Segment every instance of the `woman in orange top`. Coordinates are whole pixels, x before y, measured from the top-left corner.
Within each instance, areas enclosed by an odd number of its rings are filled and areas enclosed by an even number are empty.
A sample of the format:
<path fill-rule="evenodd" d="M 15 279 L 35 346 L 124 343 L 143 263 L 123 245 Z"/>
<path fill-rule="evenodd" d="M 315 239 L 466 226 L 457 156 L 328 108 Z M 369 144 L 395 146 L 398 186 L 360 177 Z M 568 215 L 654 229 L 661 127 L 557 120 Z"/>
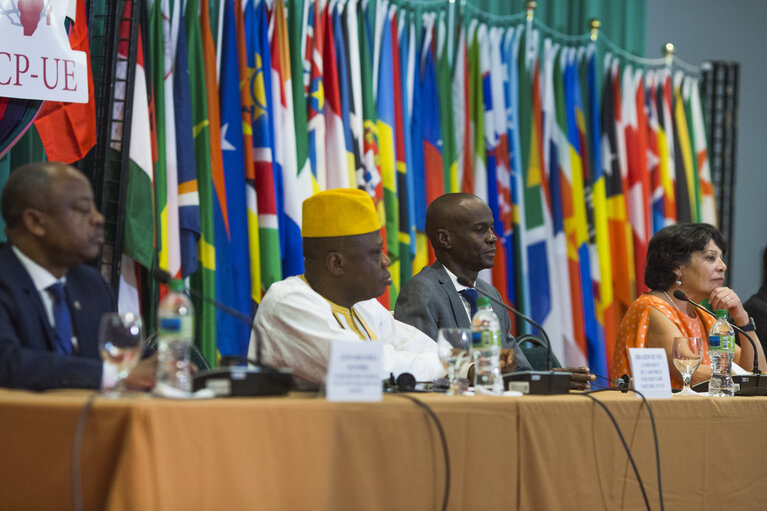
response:
<path fill-rule="evenodd" d="M 628 348 L 659 347 L 666 350 L 673 387 L 682 388 L 682 376 L 673 365 L 672 352 L 673 338 L 677 336 L 697 336 L 703 340 L 703 357 L 700 367 L 692 376 L 691 385 L 710 379 L 711 369 L 707 346 L 708 331 L 715 320 L 689 303 L 674 297 L 674 291 L 680 289 L 692 300 L 698 302 L 708 299 L 712 309 L 727 309 L 735 324 L 748 330 L 752 329 L 749 317 L 736 293 L 723 285 L 726 266 L 721 258 L 728 248 L 718 229 L 708 224 L 678 224 L 664 228 L 653 236 L 648 247 L 644 281 L 651 290 L 634 301 L 622 319 L 618 333 L 611 372 L 612 380 L 630 372 Z M 736 346 L 734 360 L 739 366 L 752 369 L 755 354 L 749 342 L 743 339 L 741 347 Z M 756 344 L 760 370 L 766 370 L 767 364 L 762 347 L 754 332 L 750 332 Z"/>

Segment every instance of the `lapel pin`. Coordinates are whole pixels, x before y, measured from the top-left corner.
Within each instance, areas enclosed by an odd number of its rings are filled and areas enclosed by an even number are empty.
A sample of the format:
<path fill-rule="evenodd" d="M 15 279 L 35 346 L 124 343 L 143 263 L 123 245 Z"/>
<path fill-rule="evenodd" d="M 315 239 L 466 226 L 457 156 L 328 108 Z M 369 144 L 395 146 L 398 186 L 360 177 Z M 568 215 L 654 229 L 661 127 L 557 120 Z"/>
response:
<path fill-rule="evenodd" d="M 74 303 L 73 304 L 75 309 L 79 311 L 80 309 L 81 311 L 81 305 L 79 301 L 74 301 Z"/>

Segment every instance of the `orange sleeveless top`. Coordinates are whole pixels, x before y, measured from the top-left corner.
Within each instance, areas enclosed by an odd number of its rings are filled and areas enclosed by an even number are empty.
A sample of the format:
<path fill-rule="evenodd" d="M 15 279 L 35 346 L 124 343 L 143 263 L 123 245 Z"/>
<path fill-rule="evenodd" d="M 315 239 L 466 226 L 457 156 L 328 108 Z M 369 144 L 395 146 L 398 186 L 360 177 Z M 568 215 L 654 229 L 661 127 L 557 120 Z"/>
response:
<path fill-rule="evenodd" d="M 692 318 L 678 310 L 663 299 L 649 294 L 643 294 L 633 302 L 622 319 L 616 340 L 610 378 L 614 380 L 625 374 L 631 375 L 628 352 L 628 348 L 646 348 L 646 339 L 651 309 L 655 309 L 662 313 L 679 328 L 683 336 L 696 336 L 702 339 L 703 354 L 701 365 L 710 365 L 707 340 L 708 332 L 716 319 L 698 310 L 695 311 L 696 316 Z M 672 372 L 671 379 L 672 387 L 682 388 L 683 383 L 681 379 Z"/>

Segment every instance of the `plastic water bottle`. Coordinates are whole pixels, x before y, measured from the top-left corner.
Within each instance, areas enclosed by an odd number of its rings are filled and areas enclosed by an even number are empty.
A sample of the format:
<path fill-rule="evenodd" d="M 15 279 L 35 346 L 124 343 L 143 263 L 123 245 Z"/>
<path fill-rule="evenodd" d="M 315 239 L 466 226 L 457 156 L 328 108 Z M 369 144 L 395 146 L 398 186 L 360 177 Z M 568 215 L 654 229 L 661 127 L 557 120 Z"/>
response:
<path fill-rule="evenodd" d="M 733 383 L 731 378 L 732 366 L 735 350 L 735 337 L 733 329 L 727 320 L 727 310 L 717 309 L 716 314 L 717 320 L 709 331 L 708 343 L 712 374 L 709 384 L 709 396 L 733 396 Z"/>
<path fill-rule="evenodd" d="M 490 300 L 486 297 L 479 297 L 477 303 L 478 309 L 472 320 L 472 356 L 474 363 L 474 385 L 476 394 L 486 394 L 499 395 L 503 394 L 503 382 L 500 367 L 501 335 L 499 319 L 490 306 Z"/>
<path fill-rule="evenodd" d="M 180 280 L 172 280 L 169 284 L 170 291 L 161 301 L 159 305 L 158 316 L 159 327 L 158 332 L 158 366 L 157 383 L 160 393 L 167 391 L 167 387 L 190 393 L 192 389 L 190 365 L 190 352 L 194 337 L 194 309 L 191 301 L 184 292 L 184 283 Z"/>

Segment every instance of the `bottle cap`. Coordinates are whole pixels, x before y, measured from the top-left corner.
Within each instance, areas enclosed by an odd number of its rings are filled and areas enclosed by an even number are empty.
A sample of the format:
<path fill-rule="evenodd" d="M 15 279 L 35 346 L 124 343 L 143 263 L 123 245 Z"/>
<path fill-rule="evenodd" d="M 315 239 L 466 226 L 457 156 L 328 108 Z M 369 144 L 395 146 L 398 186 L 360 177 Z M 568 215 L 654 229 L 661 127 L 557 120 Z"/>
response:
<path fill-rule="evenodd" d="M 718 318 L 726 318 L 728 314 L 728 313 L 727 309 L 717 309 L 715 312 L 715 316 Z"/>
<path fill-rule="evenodd" d="M 169 283 L 168 285 L 170 290 L 174 292 L 182 292 L 185 290 L 185 286 L 183 280 L 177 279 L 172 279 Z"/>
<path fill-rule="evenodd" d="M 490 300 L 489 298 L 484 296 L 479 296 L 477 302 L 477 306 L 481 308 L 482 307 L 488 307 L 491 305 Z"/>

